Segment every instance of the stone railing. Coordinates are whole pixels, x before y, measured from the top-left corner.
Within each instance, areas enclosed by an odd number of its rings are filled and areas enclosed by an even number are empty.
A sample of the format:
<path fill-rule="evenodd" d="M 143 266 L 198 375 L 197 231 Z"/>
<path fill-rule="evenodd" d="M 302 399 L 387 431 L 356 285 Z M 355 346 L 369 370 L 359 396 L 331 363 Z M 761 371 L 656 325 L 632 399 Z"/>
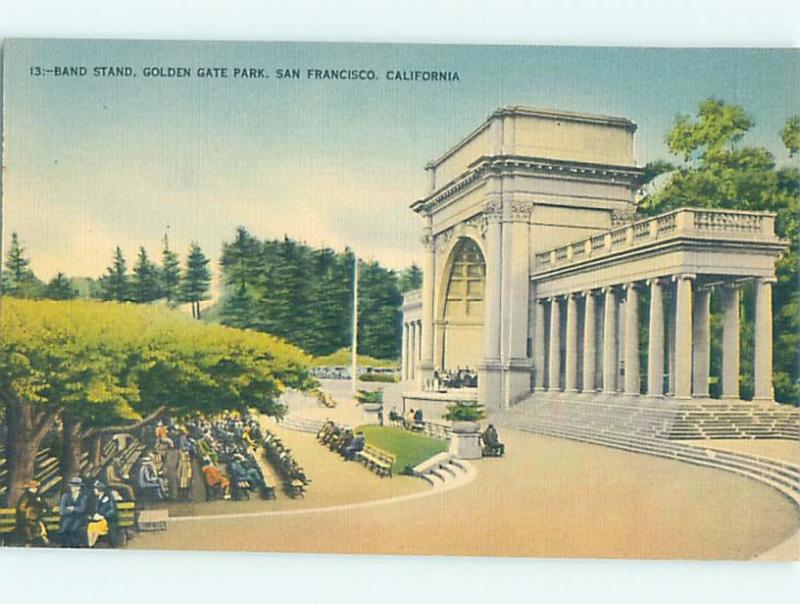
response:
<path fill-rule="evenodd" d="M 421 304 L 422 300 L 422 289 L 407 291 L 403 296 L 403 307 L 412 306 Z"/>
<path fill-rule="evenodd" d="M 746 239 L 776 240 L 774 229 L 775 213 L 706 209 L 682 208 L 674 211 L 623 226 L 536 254 L 535 259 L 535 272 L 542 272 L 594 257 L 601 256 L 671 238 L 685 237 L 698 238 Z"/>

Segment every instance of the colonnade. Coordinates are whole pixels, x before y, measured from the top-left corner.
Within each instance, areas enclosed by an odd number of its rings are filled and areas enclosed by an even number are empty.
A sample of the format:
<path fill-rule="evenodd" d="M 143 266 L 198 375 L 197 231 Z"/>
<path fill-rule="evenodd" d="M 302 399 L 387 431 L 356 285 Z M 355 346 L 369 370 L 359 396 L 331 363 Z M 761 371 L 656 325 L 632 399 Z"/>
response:
<path fill-rule="evenodd" d="M 422 320 L 403 322 L 401 353 L 401 380 L 411 380 L 416 378 L 417 365 L 420 361 L 422 357 Z"/>
<path fill-rule="evenodd" d="M 539 391 L 617 395 L 687 398 L 709 397 L 710 351 L 710 303 L 712 287 L 719 289 L 723 311 L 722 359 L 720 381 L 721 397 L 739 399 L 740 319 L 740 282 L 733 281 L 709 285 L 694 274 L 679 274 L 535 300 L 533 332 L 534 386 Z M 755 279 L 754 356 L 754 400 L 773 400 L 772 369 L 772 279 Z M 640 369 L 640 294 L 649 289 L 649 317 L 647 329 L 646 391 L 642 392 Z"/>

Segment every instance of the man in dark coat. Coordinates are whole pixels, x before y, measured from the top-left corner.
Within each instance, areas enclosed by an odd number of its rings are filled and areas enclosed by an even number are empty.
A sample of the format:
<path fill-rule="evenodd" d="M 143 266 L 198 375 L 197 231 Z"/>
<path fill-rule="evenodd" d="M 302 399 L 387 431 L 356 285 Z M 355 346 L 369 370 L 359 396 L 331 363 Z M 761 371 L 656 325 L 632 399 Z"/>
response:
<path fill-rule="evenodd" d="M 81 547 L 86 545 L 86 527 L 88 523 L 88 496 L 83 487 L 82 478 L 74 477 L 70 481 L 67 489 L 61 498 L 59 505 L 59 512 L 61 518 L 59 532 L 62 547 Z"/>
<path fill-rule="evenodd" d="M 39 493 L 39 481 L 33 480 L 26 485 L 26 489 L 18 501 L 16 508 L 16 529 L 21 543 L 26 547 L 34 545 L 48 545 L 49 541 L 46 528 L 43 520 L 48 510 L 47 502 Z"/>

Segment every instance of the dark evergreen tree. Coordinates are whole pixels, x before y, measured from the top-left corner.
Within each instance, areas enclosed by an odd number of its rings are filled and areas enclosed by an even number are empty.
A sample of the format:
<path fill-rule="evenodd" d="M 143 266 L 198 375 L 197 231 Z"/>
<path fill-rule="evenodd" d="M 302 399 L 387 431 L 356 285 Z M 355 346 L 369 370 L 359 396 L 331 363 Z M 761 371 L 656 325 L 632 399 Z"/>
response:
<path fill-rule="evenodd" d="M 404 270 L 399 277 L 399 288 L 401 293 L 404 293 L 422 288 L 422 272 L 419 266 L 414 263 Z"/>
<path fill-rule="evenodd" d="M 182 301 L 191 303 L 193 317 L 197 319 L 201 318 L 200 302 L 209 299 L 209 287 L 211 279 L 211 274 L 208 266 L 209 262 L 197 243 L 193 242 L 190 247 L 186 262 L 186 266 L 182 283 Z"/>
<path fill-rule="evenodd" d="M 78 290 L 74 288 L 70 279 L 62 272 L 58 272 L 56 276 L 50 280 L 44 289 L 43 297 L 55 300 L 67 300 L 76 298 L 78 295 Z"/>
<path fill-rule="evenodd" d="M 353 254 L 349 249 L 340 254 L 328 248 L 314 249 L 285 237 L 281 240 L 259 241 L 240 227 L 233 242 L 224 244 L 221 264 L 226 290 L 222 308 L 222 320 L 225 324 L 267 332 L 296 344 L 313 355 L 324 355 L 351 345 Z M 395 358 L 399 355 L 400 309 L 401 298 L 396 274 L 374 263 L 365 264 L 366 277 L 362 277 L 360 297 L 362 329 L 359 352 L 384 358 Z"/>
<path fill-rule="evenodd" d="M 41 283 L 30 268 L 30 261 L 25 255 L 25 249 L 19 240 L 18 235 L 14 231 L 11 243 L 6 255 L 5 268 L 2 274 L 2 290 L 4 294 L 19 297 L 35 297 L 40 293 Z"/>
<path fill-rule="evenodd" d="M 150 260 L 144 247 L 140 247 L 137 258 L 137 261 L 133 269 L 133 276 L 131 282 L 131 296 L 134 301 L 140 303 L 148 303 L 156 300 L 161 297 L 161 291 L 158 270 L 155 264 Z"/>
<path fill-rule="evenodd" d="M 162 259 L 159 273 L 160 281 L 160 286 L 162 295 L 170 306 L 174 306 L 180 300 L 181 279 L 179 258 L 177 254 L 169 248 L 168 240 L 165 235 L 164 242 L 164 248 L 162 252 Z"/>
<path fill-rule="evenodd" d="M 130 301 L 130 286 L 126 263 L 122 249 L 118 246 L 115 248 L 112 265 L 107 268 L 107 272 L 100 280 L 100 298 L 107 301 Z"/>

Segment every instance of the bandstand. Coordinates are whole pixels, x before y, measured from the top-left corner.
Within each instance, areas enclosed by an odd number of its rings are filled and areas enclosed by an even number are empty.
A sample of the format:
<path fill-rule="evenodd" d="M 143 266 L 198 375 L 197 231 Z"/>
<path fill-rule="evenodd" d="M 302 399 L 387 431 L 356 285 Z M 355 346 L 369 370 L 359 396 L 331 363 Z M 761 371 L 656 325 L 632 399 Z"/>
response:
<path fill-rule="evenodd" d="M 568 395 L 588 400 L 689 401 L 708 399 L 711 393 L 710 307 L 712 296 L 722 311 L 722 346 L 717 394 L 731 403 L 740 401 L 740 290 L 750 281 L 755 291 L 753 400 L 772 402 L 772 286 L 776 260 L 787 245 L 775 236 L 773 213 L 684 208 L 649 218 L 636 217 L 636 196 L 645 175 L 633 158 L 635 123 L 623 118 L 516 107 L 501 108 L 444 155 L 426 166 L 430 179 L 430 193 L 410 206 L 424 221 L 423 289 L 406 294 L 403 307 L 402 377 L 406 387 L 405 402 L 434 411 L 451 400 L 476 400 L 491 410 L 505 409 L 524 399 Z M 478 372 L 477 389 L 442 387 L 442 374 L 472 367 Z"/>

